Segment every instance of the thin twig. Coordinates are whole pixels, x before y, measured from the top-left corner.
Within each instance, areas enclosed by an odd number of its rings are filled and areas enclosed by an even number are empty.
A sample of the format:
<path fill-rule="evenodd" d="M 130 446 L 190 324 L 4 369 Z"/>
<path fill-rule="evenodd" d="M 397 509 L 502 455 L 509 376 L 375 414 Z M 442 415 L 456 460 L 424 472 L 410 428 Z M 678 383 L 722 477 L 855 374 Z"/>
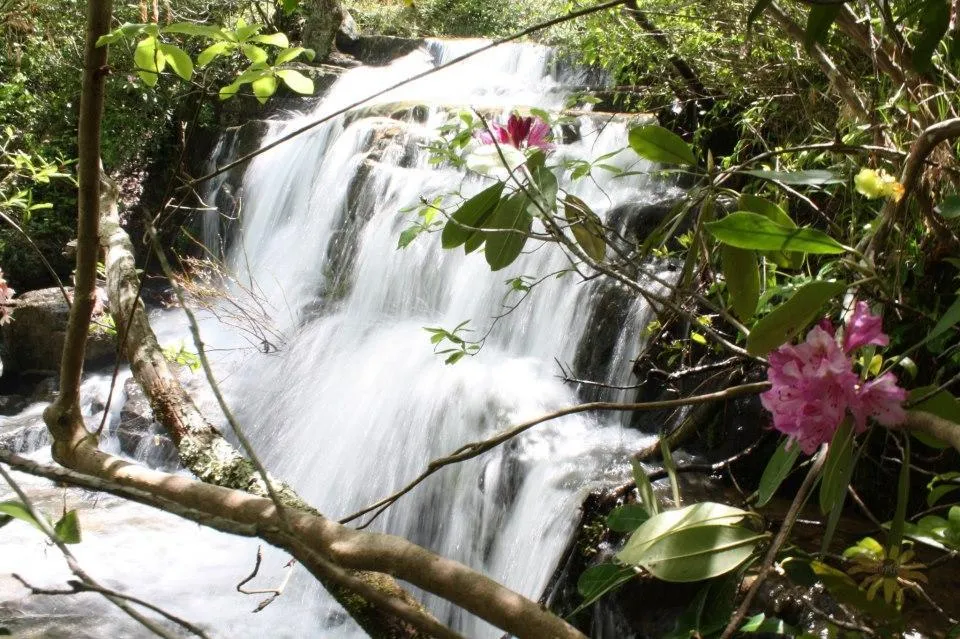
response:
<path fill-rule="evenodd" d="M 340 520 L 340 523 L 347 523 L 373 511 L 377 512 L 361 528 L 367 526 L 380 515 L 383 511 L 426 479 L 444 467 L 474 458 L 510 440 L 537 425 L 569 415 L 593 411 L 646 411 L 719 401 L 746 395 L 754 395 L 769 389 L 770 385 L 765 382 L 761 382 L 731 387 L 721 391 L 686 398 L 640 403 L 595 402 L 582 404 L 558 410 L 512 427 L 488 439 L 467 444 L 444 457 L 431 461 L 423 473 L 399 491 Z"/>

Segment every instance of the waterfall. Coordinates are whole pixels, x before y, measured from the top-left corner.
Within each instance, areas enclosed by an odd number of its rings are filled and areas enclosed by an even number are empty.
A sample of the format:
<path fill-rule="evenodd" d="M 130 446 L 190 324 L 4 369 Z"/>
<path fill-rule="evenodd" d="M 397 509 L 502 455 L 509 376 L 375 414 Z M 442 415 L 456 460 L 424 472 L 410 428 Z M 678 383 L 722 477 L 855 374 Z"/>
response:
<path fill-rule="evenodd" d="M 405 486 L 432 460 L 517 423 L 579 402 L 575 388 L 558 378 L 557 362 L 569 364 L 597 338 L 590 317 L 609 285 L 568 272 L 569 262 L 555 245 L 527 242 L 527 252 L 504 271 L 491 272 L 481 254 L 440 248 L 439 233 L 422 234 L 405 249 L 397 250 L 398 237 L 416 214 L 404 210 L 458 188 L 469 196 L 486 183 L 451 168 L 433 166 L 424 146 L 457 108 L 476 108 L 505 117 L 514 106 L 561 110 L 580 77 L 541 45 L 508 45 L 491 50 L 454 67 L 392 91 L 360 109 L 339 116 L 253 159 L 241 176 L 216 181 L 207 201 L 229 201 L 230 233 L 220 245 L 218 212 L 208 213 L 203 232 L 214 255 L 223 250 L 236 282 L 229 291 L 238 300 L 254 299 L 270 332 L 225 326 L 206 314 L 201 327 L 223 388 L 266 466 L 330 518 L 340 518 Z M 628 477 L 627 456 L 649 442 L 651 437 L 623 427 L 620 415 L 579 414 L 551 421 L 478 458 L 441 470 L 386 511 L 370 528 L 397 534 L 477 569 L 531 598 L 540 598 L 574 530 L 582 497 L 593 487 Z M 237 595 L 232 587 L 251 570 L 254 542 L 209 532 L 167 516 L 149 515 L 156 523 L 139 532 L 103 530 L 121 546 L 109 576 L 135 593 L 228 636 L 359 637 L 357 628 L 302 570 L 297 570 L 284 595 L 260 614 L 249 614 L 258 599 Z M 268 122 L 265 144 L 378 90 L 484 44 L 466 41 L 437 41 L 384 67 L 350 69 L 310 111 Z M 563 189 L 586 200 L 602 217 L 619 203 L 659 200 L 668 187 L 640 173 L 648 167 L 627 151 L 605 160 L 634 174 L 623 178 L 598 168 L 589 179 L 570 180 L 569 169 L 557 168 Z M 596 158 L 626 145 L 625 120 L 581 114 L 557 129 L 558 145 L 548 164 Z M 649 311 L 643 301 L 621 294 L 628 302 L 604 368 L 602 382 L 627 385 Z M 452 328 L 467 319 L 473 340 L 488 333 L 479 352 L 450 366 L 434 353 L 425 327 Z M 467 637 L 499 637 L 503 633 L 431 596 L 424 597 L 432 612 Z M 154 315 L 162 343 L 186 336 L 179 313 Z M 282 579 L 284 555 L 268 550 L 258 587 L 272 587 Z M 542 280 L 523 300 L 505 282 L 521 276 Z M 80 545 L 94 566 L 108 540 Z M 236 149 L 233 139 L 222 142 L 211 161 L 220 164 Z M 120 570 L 129 561 L 137 562 L 136 573 Z M 131 505 L 138 520 L 146 520 L 145 510 Z"/>

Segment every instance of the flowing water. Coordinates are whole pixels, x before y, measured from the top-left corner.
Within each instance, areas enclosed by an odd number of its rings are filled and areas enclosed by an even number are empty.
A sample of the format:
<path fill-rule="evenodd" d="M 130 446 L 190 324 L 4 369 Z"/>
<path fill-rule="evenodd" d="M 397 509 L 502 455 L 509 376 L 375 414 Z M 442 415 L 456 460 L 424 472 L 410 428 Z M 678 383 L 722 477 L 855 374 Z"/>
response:
<path fill-rule="evenodd" d="M 329 516 L 339 518 L 398 489 L 420 473 L 427 462 L 515 423 L 577 402 L 576 389 L 559 378 L 558 362 L 568 364 L 597 337 L 590 317 L 603 288 L 597 280 L 583 282 L 575 273 L 554 277 L 570 264 L 555 246 L 528 242 L 526 253 L 504 271 L 491 273 L 482 255 L 441 250 L 438 234 L 423 234 L 404 250 L 397 250 L 398 237 L 416 215 L 402 210 L 459 188 L 466 196 L 484 187 L 481 179 L 432 165 L 421 143 L 434 138 L 455 104 L 506 115 L 514 105 L 560 110 L 578 74 L 562 68 L 548 49 L 532 45 L 502 47 L 377 99 L 379 106 L 340 116 L 256 158 L 232 187 L 231 233 L 218 237 L 225 225 L 212 214 L 204 224 L 208 243 L 215 251 L 224 246 L 237 282 L 231 290 L 244 308 L 256 308 L 271 330 L 226 327 L 207 315 L 203 323 L 204 340 L 213 351 L 220 380 L 265 464 Z M 533 599 L 541 596 L 572 533 L 582 496 L 593 486 L 625 476 L 627 456 L 648 438 L 624 427 L 616 415 L 574 415 L 548 423 L 482 457 L 441 471 L 389 509 L 370 528 L 392 532 L 474 567 Z M 96 572 L 227 636 L 348 637 L 358 632 L 302 571 L 297 571 L 284 596 L 260 614 L 249 614 L 257 601 L 231 589 L 251 568 L 254 545 L 113 501 L 93 540 L 80 546 Z M 388 85 L 480 45 L 475 41 L 436 42 L 383 68 L 360 68 L 346 72 L 312 111 L 270 122 L 265 143 Z M 560 185 L 590 203 L 601 216 L 618 204 L 661 199 L 664 188 L 639 175 L 620 179 L 597 169 L 593 178 L 571 182 L 563 171 Z M 627 139 L 624 121 L 584 115 L 572 124 L 574 142 L 559 145 L 549 162 L 595 157 L 620 149 Z M 649 309 L 632 301 L 614 338 L 604 382 L 627 384 Z M 467 319 L 474 339 L 489 332 L 479 353 L 450 366 L 434 353 L 425 327 L 452 328 Z M 496 637 L 503 634 L 431 596 L 425 599 L 432 611 L 468 637 Z M 156 318 L 163 342 L 186 337 L 181 316 L 169 314 Z M 262 587 L 282 579 L 284 557 L 267 552 Z M 505 281 L 521 276 L 542 280 L 521 303 Z M 625 151 L 606 161 L 635 171 L 644 169 Z M 39 560 L 35 552 L 16 564 L 27 575 Z M 124 513 L 134 522 L 120 527 L 108 512 Z M 232 141 L 221 142 L 221 155 L 230 153 Z"/>

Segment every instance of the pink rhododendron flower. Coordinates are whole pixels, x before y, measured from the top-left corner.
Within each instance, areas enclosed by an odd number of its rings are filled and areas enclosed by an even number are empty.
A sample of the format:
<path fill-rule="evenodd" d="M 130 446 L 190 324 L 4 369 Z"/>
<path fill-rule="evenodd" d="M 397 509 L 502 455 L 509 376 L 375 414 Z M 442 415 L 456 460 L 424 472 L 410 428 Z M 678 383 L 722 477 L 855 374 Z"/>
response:
<path fill-rule="evenodd" d="M 887 372 L 877 378 L 863 384 L 857 391 L 856 400 L 850 407 L 859 430 L 865 428 L 868 417 L 872 417 L 885 426 L 894 426 L 902 423 L 906 416 L 902 404 L 907 398 L 907 392 L 897 385 L 897 380 L 893 373 Z"/>
<path fill-rule="evenodd" d="M 867 302 L 859 301 L 856 305 L 853 313 L 845 328 L 843 342 L 845 352 L 849 353 L 862 346 L 870 344 L 885 346 L 889 344 L 889 337 L 882 332 L 882 317 L 871 314 Z"/>
<path fill-rule="evenodd" d="M 7 305 L 11 300 L 15 292 L 14 289 L 10 288 L 3 276 L 2 270 L 0 270 L 0 325 L 4 325 L 12 320 L 12 309 Z"/>
<path fill-rule="evenodd" d="M 814 452 L 821 443 L 829 442 L 854 396 L 858 378 L 853 372 L 849 361 L 830 334 L 819 326 L 810 331 L 805 342 L 798 345 L 785 345 L 769 355 L 770 368 L 767 376 L 774 387 L 760 396 L 762 405 L 773 414 L 775 428 L 795 440 L 806 454 Z"/>
<path fill-rule="evenodd" d="M 886 346 L 890 340 L 882 331 L 881 318 L 871 314 L 867 303 L 858 302 L 851 318 L 845 328 L 842 348 L 837 342 L 833 325 L 826 319 L 808 333 L 805 341 L 797 345 L 785 344 L 769 355 L 768 379 L 773 387 L 760 395 L 762 405 L 773 414 L 773 427 L 787 435 L 807 454 L 813 453 L 821 444 L 830 442 L 836 430 L 849 411 L 853 416 L 856 429 L 863 432 L 870 417 L 887 426 L 897 425 L 906 418 L 902 403 L 907 397 L 906 391 L 898 386 L 895 376 L 889 372 L 865 383 L 854 371 L 850 353 L 867 344 Z"/>
<path fill-rule="evenodd" d="M 477 135 L 477 139 L 484 144 L 492 144 L 496 142 L 502 144 L 507 144 L 519 149 L 534 147 L 547 151 L 553 149 L 553 145 L 549 141 L 551 131 L 549 125 L 537 117 L 522 117 L 516 114 L 511 114 L 506 126 L 495 123 L 491 123 L 490 127 L 492 132 L 486 131 L 481 132 Z"/>

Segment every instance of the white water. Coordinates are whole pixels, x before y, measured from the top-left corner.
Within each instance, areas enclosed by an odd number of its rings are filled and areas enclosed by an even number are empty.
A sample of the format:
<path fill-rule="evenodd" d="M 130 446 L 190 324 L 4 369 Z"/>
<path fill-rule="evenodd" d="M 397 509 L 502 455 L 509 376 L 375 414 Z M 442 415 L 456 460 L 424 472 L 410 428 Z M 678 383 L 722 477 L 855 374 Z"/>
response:
<path fill-rule="evenodd" d="M 396 250 L 398 236 L 414 215 L 399 210 L 462 185 L 465 195 L 480 190 L 482 181 L 430 165 L 425 151 L 401 143 L 390 146 L 370 169 L 350 211 L 348 192 L 369 151 L 371 135 L 386 119 L 339 117 L 255 159 L 236 192 L 242 205 L 241 230 L 230 242 L 229 264 L 243 283 L 253 282 L 272 320 L 287 339 L 276 353 L 251 353 L 244 334 L 204 321 L 204 340 L 215 352 L 222 383 L 265 464 L 330 517 L 339 518 L 394 491 L 419 474 L 427 462 L 515 423 L 578 402 L 573 389 L 559 379 L 555 360 L 571 364 L 581 342 L 591 338 L 589 319 L 598 283 L 549 277 L 514 311 L 496 325 L 479 354 L 448 367 L 432 350 L 424 326 L 452 327 L 469 318 L 478 337 L 504 309 L 507 279 L 523 275 L 540 278 L 569 266 L 555 246 L 528 242 L 528 252 L 502 272 L 491 273 L 482 255 L 440 249 L 439 234 L 419 236 L 406 250 Z M 645 443 L 645 437 L 621 427 L 617 416 L 577 415 L 547 423 L 493 452 L 438 473 L 387 511 L 371 528 L 393 532 L 476 568 L 531 598 L 540 597 L 573 530 L 580 501 L 591 487 L 624 475 L 626 457 Z M 233 593 L 232 586 L 251 569 L 253 545 L 134 508 L 135 518 L 149 517 L 154 526 L 118 533 L 104 525 L 104 536 L 87 547 L 91 563 L 137 593 L 228 636 L 349 637 L 358 632 L 306 576 L 298 573 L 285 595 L 260 615 L 248 614 L 256 600 Z M 411 138 L 428 139 L 447 118 L 443 103 L 509 110 L 513 105 L 560 109 L 566 98 L 547 49 L 531 46 L 504 47 L 390 93 L 376 102 L 414 101 L 431 105 L 425 122 L 404 125 Z M 384 67 L 348 71 L 314 111 L 273 123 L 268 139 L 277 137 L 376 90 L 478 45 L 474 42 L 436 43 Z M 599 170 L 595 180 L 561 181 L 564 189 L 583 198 L 601 214 L 619 202 L 653 200 L 653 189 L 642 176 L 616 180 Z M 582 117 L 582 141 L 558 148 L 552 159 L 597 157 L 625 144 L 624 124 Z M 615 349 L 612 383 L 626 383 L 648 311 L 636 301 Z M 429 596 L 428 607 L 467 637 L 497 637 L 503 634 Z M 352 258 L 334 270 L 330 262 L 331 238 L 357 242 Z M 279 580 L 284 557 L 268 552 L 262 581 Z M 124 550 L 111 560 L 93 558 L 103 544 L 121 544 Z M 181 319 L 166 317 L 160 332 L 183 336 Z M 137 572 L 121 569 L 129 554 L 137 559 Z M 369 220 L 340 233 L 353 216 Z M 607 162 L 627 166 L 628 152 Z"/>

